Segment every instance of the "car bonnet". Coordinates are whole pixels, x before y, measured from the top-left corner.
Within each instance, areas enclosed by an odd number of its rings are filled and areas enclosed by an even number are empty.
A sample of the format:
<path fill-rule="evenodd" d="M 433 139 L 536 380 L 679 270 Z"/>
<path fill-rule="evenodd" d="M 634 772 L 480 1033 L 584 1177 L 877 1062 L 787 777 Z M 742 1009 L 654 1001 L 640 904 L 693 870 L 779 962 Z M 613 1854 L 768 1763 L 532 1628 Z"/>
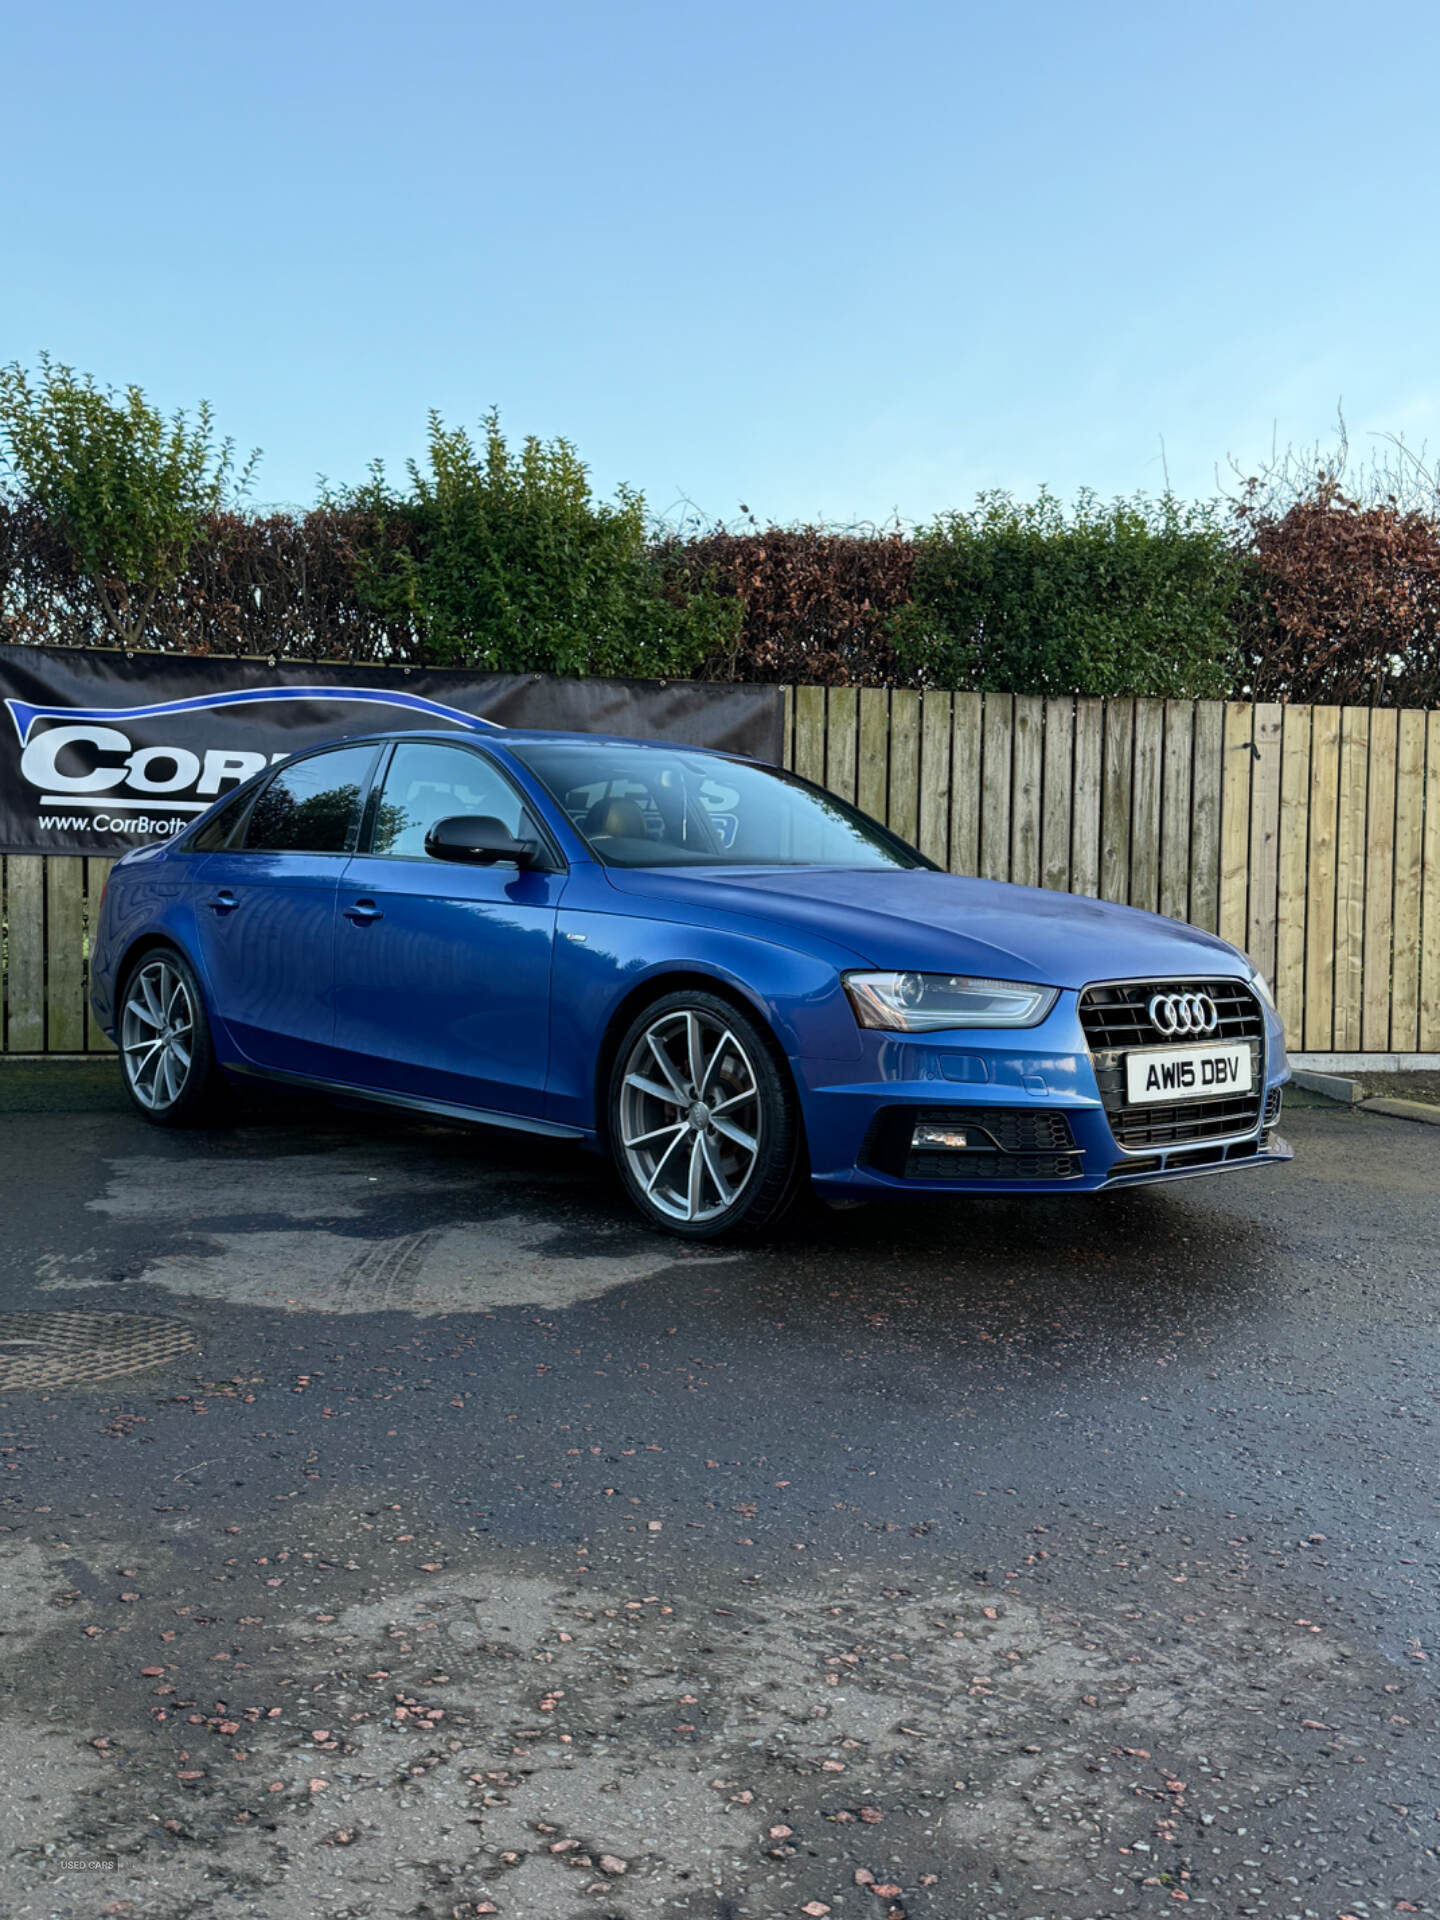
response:
<path fill-rule="evenodd" d="M 612 886 L 670 919 L 699 913 L 767 923 L 768 937 L 803 946 L 807 934 L 829 947 L 842 946 L 876 967 L 971 972 L 1067 987 L 1110 978 L 1245 974 L 1246 963 L 1233 947 L 1213 935 L 1152 913 L 1080 896 L 917 869 L 910 870 L 812 867 L 641 869 L 610 867 L 605 871 Z"/>

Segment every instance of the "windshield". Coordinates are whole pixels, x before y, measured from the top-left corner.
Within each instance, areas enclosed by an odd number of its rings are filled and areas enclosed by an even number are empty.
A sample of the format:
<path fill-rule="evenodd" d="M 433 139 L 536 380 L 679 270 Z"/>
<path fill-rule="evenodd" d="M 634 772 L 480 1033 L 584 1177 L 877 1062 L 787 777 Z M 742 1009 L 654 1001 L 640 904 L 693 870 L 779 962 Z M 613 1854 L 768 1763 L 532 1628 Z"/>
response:
<path fill-rule="evenodd" d="M 773 769 L 688 749 L 652 746 L 560 742 L 511 746 L 510 751 L 531 770 L 563 809 L 598 861 L 625 867 L 773 865 L 814 865 L 885 869 L 930 866 L 928 861 L 889 832 L 836 797 Z"/>

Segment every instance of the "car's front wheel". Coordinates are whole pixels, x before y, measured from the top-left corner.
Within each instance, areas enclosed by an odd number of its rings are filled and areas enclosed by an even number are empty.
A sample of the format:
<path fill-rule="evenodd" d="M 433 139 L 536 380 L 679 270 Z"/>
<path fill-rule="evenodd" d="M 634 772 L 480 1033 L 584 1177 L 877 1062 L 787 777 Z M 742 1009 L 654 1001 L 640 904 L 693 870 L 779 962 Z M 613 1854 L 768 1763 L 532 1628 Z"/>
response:
<path fill-rule="evenodd" d="M 214 1118 L 223 1081 L 216 1061 L 199 983 L 187 960 L 175 948 L 161 947 L 144 952 L 128 973 L 120 996 L 119 1047 L 123 1078 L 131 1100 L 146 1121 L 163 1126 L 199 1125 Z"/>
<path fill-rule="evenodd" d="M 640 1211 L 655 1225 L 691 1240 L 754 1234 L 775 1224 L 796 1196 L 805 1172 L 803 1138 L 794 1091 L 756 1022 L 720 996 L 689 990 L 669 994 L 643 1009 L 621 1040 L 611 1077 L 609 1121 L 613 1155 L 624 1184 Z"/>

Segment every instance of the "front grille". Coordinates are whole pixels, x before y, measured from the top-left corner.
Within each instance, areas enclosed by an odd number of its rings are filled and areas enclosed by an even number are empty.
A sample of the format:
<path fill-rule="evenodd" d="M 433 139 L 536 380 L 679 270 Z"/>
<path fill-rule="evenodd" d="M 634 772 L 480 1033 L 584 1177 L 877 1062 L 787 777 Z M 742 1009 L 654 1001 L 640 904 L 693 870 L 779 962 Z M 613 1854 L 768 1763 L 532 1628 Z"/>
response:
<path fill-rule="evenodd" d="M 1199 980 L 1113 983 L 1088 987 L 1080 995 L 1079 1010 L 1095 1070 L 1097 1083 L 1114 1139 L 1126 1149 L 1179 1147 L 1252 1131 L 1260 1127 L 1264 1054 L 1264 1015 L 1256 996 L 1242 980 Z M 1201 1099 L 1175 1104 L 1126 1104 L 1125 1053 L 1140 1049 L 1185 1046 L 1188 1036 L 1169 1037 L 1158 1032 L 1149 1019 L 1148 1004 L 1156 993 L 1206 994 L 1214 1003 L 1220 1020 L 1216 1029 L 1194 1041 L 1249 1041 L 1252 1059 L 1252 1091 L 1244 1096 Z"/>
<path fill-rule="evenodd" d="M 921 1108 L 907 1106 L 887 1108 L 874 1118 L 861 1160 L 897 1178 L 936 1180 L 1055 1180 L 1079 1177 L 1081 1157 L 1065 1114 L 1032 1108 L 958 1107 Z M 912 1149 L 910 1143 L 915 1128 L 920 1122 L 965 1129 L 971 1140 L 964 1150 Z"/>
<path fill-rule="evenodd" d="M 1220 1020 L 1216 1031 L 1195 1038 L 1209 1040 L 1263 1039 L 1264 1023 L 1260 1005 L 1246 983 L 1233 980 L 1131 982 L 1087 987 L 1081 995 L 1079 1007 L 1081 1021 L 1092 1053 L 1141 1047 L 1185 1044 L 1185 1035 L 1170 1039 L 1158 1032 L 1148 1017 L 1148 1004 L 1156 993 L 1193 993 L 1206 995 L 1214 1002 Z"/>

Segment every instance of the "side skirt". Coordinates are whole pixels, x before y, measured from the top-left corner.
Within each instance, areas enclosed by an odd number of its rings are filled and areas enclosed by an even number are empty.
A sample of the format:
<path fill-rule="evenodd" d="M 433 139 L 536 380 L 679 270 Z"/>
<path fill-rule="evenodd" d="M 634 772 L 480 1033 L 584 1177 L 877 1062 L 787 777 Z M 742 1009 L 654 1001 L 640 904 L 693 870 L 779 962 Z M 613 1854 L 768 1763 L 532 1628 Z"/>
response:
<path fill-rule="evenodd" d="M 335 1097 L 396 1108 L 460 1122 L 580 1142 L 590 1142 L 594 1137 L 585 1130 L 554 1122 L 363 1087 L 310 1076 L 222 1060 L 222 1070 L 231 1076 L 290 1086 Z"/>

